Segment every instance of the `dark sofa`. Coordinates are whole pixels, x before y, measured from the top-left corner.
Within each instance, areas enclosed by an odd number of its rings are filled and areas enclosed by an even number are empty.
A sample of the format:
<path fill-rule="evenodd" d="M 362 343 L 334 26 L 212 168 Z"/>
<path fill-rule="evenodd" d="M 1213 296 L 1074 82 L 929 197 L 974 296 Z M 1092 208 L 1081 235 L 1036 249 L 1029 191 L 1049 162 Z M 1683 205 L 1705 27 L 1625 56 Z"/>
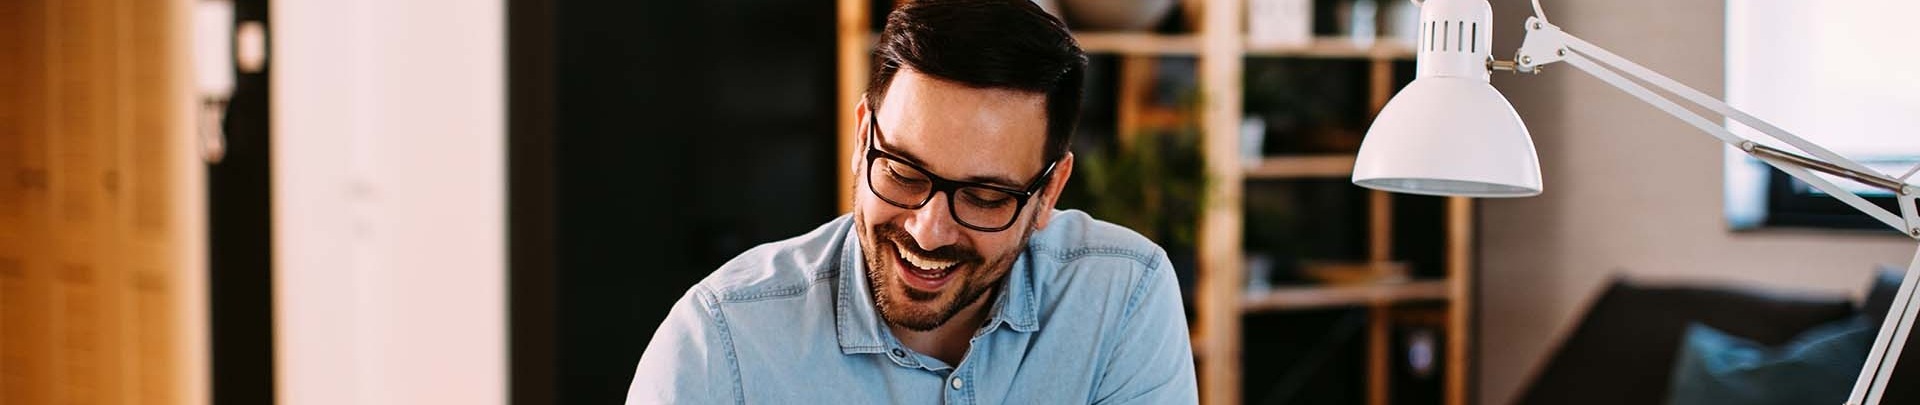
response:
<path fill-rule="evenodd" d="M 1866 301 L 1857 305 L 1846 297 L 1798 295 L 1757 289 L 1651 285 L 1615 278 L 1519 398 L 1519 404 L 1665 404 L 1675 359 L 1688 323 L 1695 322 L 1769 346 L 1782 344 L 1808 328 L 1864 313 L 1878 324 L 1898 287 L 1901 270 L 1883 269 L 1873 281 Z M 1892 381 L 1907 383 L 1891 385 L 1883 404 L 1919 404 L 1920 365 L 1920 346 L 1902 353 L 1902 365 Z"/>

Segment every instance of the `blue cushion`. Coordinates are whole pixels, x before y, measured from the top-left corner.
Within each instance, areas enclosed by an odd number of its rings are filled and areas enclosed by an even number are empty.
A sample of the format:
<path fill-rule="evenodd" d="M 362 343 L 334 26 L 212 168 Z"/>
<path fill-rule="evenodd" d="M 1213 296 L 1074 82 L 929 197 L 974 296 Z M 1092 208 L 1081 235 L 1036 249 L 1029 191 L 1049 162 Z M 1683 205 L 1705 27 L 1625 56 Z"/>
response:
<path fill-rule="evenodd" d="M 1889 311 L 1892 302 L 1903 280 L 1905 269 L 1882 265 L 1877 272 L 1860 309 L 1870 322 L 1874 322 L 1877 328 Z"/>
<path fill-rule="evenodd" d="M 1745 404 L 1842 404 L 1849 393 L 1873 341 L 1875 325 L 1860 315 L 1810 328 L 1783 345 L 1771 348 L 1697 323 L 1689 324 L 1675 363 L 1668 403 L 1676 405 L 1711 404 L 1722 405 Z"/>

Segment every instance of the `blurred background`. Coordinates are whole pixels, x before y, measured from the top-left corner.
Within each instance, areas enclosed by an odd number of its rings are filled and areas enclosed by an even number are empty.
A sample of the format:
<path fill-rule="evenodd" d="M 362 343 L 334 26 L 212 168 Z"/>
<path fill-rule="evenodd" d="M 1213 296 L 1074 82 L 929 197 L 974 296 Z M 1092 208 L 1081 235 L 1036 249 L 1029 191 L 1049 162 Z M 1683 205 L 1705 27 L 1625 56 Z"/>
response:
<path fill-rule="evenodd" d="M 801 234 L 846 212 L 855 103 L 867 80 L 871 45 L 891 0 L 587 1 L 0 0 L 0 404 L 217 403 L 221 404 L 616 403 L 622 400 L 641 352 L 673 302 L 713 269 L 752 246 Z M 1417 3 L 1387 0 L 1037 0 L 1066 21 L 1090 56 L 1089 88 L 1074 146 L 1079 164 L 1061 205 L 1139 230 L 1167 249 L 1183 284 L 1204 403 L 1336 404 L 1648 403 L 1688 390 L 1689 322 L 1720 329 L 1761 349 L 1782 347 L 1818 325 L 1881 314 L 1914 244 L 1623 94 L 1569 68 L 1529 77 L 1496 75 L 1494 82 L 1533 131 L 1549 192 L 1531 199 L 1483 200 L 1392 195 L 1350 185 L 1351 164 L 1372 117 L 1412 77 L 1423 38 Z M 1877 1 L 1870 7 L 1631 0 L 1545 3 L 1561 28 L 1890 172 L 1920 163 L 1920 143 L 1905 134 L 1920 86 L 1911 54 L 1844 70 L 1818 62 L 1892 45 L 1910 6 Z M 1493 0 L 1495 55 L 1519 46 L 1527 1 Z"/>

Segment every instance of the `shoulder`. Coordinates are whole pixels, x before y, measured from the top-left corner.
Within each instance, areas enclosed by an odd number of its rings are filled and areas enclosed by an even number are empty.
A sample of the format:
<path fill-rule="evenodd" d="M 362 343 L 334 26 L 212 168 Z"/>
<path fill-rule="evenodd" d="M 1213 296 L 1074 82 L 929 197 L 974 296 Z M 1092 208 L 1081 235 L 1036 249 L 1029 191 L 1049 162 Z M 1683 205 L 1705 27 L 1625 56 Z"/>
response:
<path fill-rule="evenodd" d="M 1050 224 L 1029 239 L 1029 256 L 1032 282 L 1042 301 L 1064 302 L 1085 300 L 1115 306 L 1120 314 L 1130 313 L 1142 297 L 1159 289 L 1169 289 L 1178 295 L 1173 269 L 1163 249 L 1140 234 L 1124 227 L 1095 219 L 1080 210 L 1056 211 Z M 1088 294 L 1102 295 L 1095 300 L 1088 297 L 1073 297 Z"/>
<path fill-rule="evenodd" d="M 838 274 L 848 234 L 853 231 L 851 217 L 843 215 L 805 234 L 784 240 L 766 243 L 752 248 L 728 261 L 696 285 L 695 289 L 710 295 L 715 303 L 738 302 L 799 295 L 817 281 L 830 279 Z"/>
<path fill-rule="evenodd" d="M 1166 259 L 1166 254 L 1162 248 L 1137 232 L 1115 224 L 1095 219 L 1080 210 L 1055 211 L 1051 221 L 1045 229 L 1038 231 L 1029 239 L 1028 248 L 1036 261 L 1068 265 L 1087 260 L 1128 262 L 1149 270 L 1159 268 Z"/>
<path fill-rule="evenodd" d="M 1114 224 L 1094 219 L 1081 211 L 1057 211 L 1048 227 L 1030 238 L 1027 271 L 1019 282 L 1030 286 L 1035 314 L 1043 328 L 1073 331 L 1089 336 L 1114 336 L 1130 327 L 1153 327 L 1185 329 L 1181 306 L 1181 294 L 1175 271 L 1162 248 L 1138 233 Z"/>

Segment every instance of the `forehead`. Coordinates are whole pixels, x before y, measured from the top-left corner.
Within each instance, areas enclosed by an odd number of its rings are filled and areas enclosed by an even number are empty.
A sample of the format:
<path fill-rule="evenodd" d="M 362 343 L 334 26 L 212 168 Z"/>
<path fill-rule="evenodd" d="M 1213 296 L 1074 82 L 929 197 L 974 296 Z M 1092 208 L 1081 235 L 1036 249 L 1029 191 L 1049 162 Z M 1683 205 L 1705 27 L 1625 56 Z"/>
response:
<path fill-rule="evenodd" d="M 1041 170 L 1046 134 L 1045 95 L 1037 92 L 974 88 L 936 78 L 908 69 L 902 69 L 892 79 L 881 107 L 876 116 L 881 133 L 881 148 L 904 156 L 940 176 L 959 180 L 978 181 L 1016 187 L 1024 186 Z"/>

